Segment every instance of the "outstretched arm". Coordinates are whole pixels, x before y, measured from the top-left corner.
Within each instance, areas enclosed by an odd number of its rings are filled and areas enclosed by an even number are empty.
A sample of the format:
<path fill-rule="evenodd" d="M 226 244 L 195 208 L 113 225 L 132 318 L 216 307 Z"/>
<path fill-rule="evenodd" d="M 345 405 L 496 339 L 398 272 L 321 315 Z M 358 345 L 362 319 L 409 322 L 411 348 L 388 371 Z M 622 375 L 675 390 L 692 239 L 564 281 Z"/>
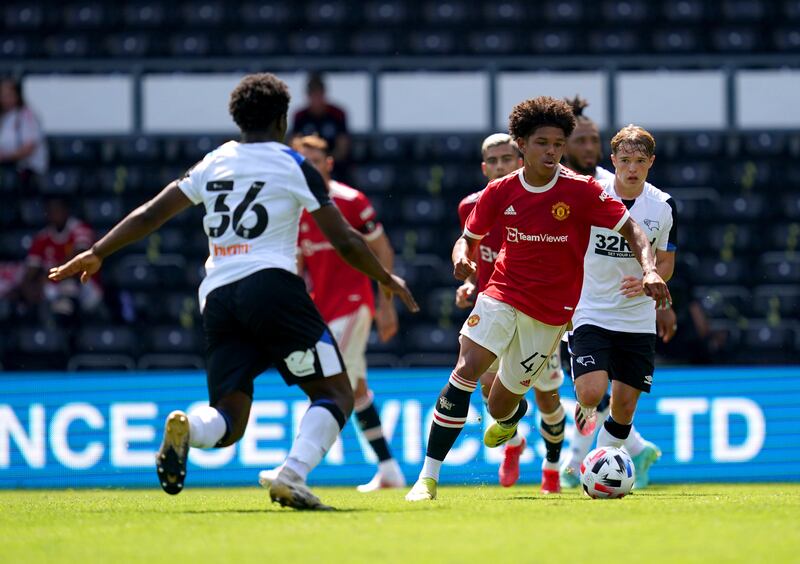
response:
<path fill-rule="evenodd" d="M 193 204 L 177 186 L 177 180 L 169 184 L 156 196 L 130 213 L 87 251 L 82 252 L 66 263 L 50 270 L 49 278 L 55 282 L 80 273 L 82 282 L 86 283 L 100 268 L 104 259 L 120 249 L 143 238 L 156 230 L 168 220 Z"/>
<path fill-rule="evenodd" d="M 375 323 L 379 338 L 381 342 L 387 342 L 398 332 L 398 317 L 391 297 L 387 297 L 384 292 L 380 292 L 378 296 L 375 315 Z M 383 231 L 375 238 L 367 241 L 369 248 L 376 256 L 383 267 L 389 272 L 393 272 L 394 256 L 394 252 L 388 237 Z"/>
<path fill-rule="evenodd" d="M 390 296 L 395 293 L 411 312 L 417 312 L 419 308 L 403 279 L 387 271 L 372 252 L 361 234 L 351 227 L 342 216 L 339 210 L 333 205 L 324 205 L 311 213 L 314 220 L 337 251 L 348 264 L 380 283 L 382 291 Z"/>

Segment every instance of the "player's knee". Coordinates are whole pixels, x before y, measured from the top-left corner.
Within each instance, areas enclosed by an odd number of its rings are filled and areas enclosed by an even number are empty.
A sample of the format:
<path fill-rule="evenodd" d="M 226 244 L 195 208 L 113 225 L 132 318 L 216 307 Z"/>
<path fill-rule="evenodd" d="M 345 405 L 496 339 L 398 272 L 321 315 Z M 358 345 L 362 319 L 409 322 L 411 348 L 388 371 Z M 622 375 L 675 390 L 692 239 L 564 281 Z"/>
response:
<path fill-rule="evenodd" d="M 534 388 L 536 403 L 538 408 L 541 413 L 551 413 L 557 410 L 560 404 L 560 397 L 557 389 L 550 391 L 542 391 Z"/>
<path fill-rule="evenodd" d="M 602 400 L 606 392 L 608 386 L 608 382 L 607 378 L 596 376 L 592 373 L 578 377 L 575 381 L 575 389 L 577 398 L 580 403 L 585 406 L 597 406 Z"/>
<path fill-rule="evenodd" d="M 227 409 L 222 409 L 216 408 L 222 413 L 225 418 L 227 426 L 227 431 L 220 442 L 216 445 L 220 448 L 229 446 L 234 444 L 240 440 L 244 434 L 246 429 L 249 417 L 249 411 L 243 412 Z"/>

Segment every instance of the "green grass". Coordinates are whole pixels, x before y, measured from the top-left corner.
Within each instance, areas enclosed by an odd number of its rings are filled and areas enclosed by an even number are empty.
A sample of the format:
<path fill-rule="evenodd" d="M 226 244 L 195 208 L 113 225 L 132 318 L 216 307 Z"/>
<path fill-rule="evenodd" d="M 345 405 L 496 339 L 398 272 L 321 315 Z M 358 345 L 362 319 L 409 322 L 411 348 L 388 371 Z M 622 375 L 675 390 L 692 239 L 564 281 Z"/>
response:
<path fill-rule="evenodd" d="M 800 484 L 766 485 L 697 485 L 652 487 L 622 500 L 589 500 L 573 490 L 559 496 L 541 497 L 530 484 L 509 489 L 494 487 L 447 487 L 440 489 L 438 501 L 410 504 L 403 500 L 404 491 L 385 491 L 367 496 L 345 488 L 317 488 L 322 500 L 339 508 L 338 512 L 297 512 L 270 504 L 266 492 L 257 488 L 229 489 L 190 489 L 173 498 L 153 490 L 0 491 L 0 562 L 215 562 L 373 562 L 578 562 L 592 560 L 607 562 L 797 562 L 800 557 Z"/>

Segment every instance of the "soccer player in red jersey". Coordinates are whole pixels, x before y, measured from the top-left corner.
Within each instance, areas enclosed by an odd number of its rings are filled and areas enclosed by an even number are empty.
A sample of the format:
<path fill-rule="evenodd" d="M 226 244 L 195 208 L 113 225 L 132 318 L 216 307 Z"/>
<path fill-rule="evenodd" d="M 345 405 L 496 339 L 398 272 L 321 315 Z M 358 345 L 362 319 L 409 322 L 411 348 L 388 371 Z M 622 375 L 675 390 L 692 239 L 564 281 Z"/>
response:
<path fill-rule="evenodd" d="M 500 369 L 490 391 L 488 410 L 496 422 L 485 431 L 484 443 L 491 448 L 509 441 L 528 406 L 523 396 L 542 375 L 578 303 L 583 280 L 583 261 L 593 224 L 618 231 L 625 239 L 642 267 L 644 293 L 660 304 L 670 299 L 667 286 L 657 273 L 646 233 L 631 219 L 625 206 L 607 195 L 594 179 L 571 172 L 559 165 L 567 138 L 575 127 L 574 113 L 566 102 L 544 96 L 520 102 L 511 112 L 509 130 L 523 156 L 524 166 L 520 170 L 489 183 L 466 222 L 463 236 L 457 240 L 452 253 L 455 277 L 462 281 L 475 273 L 474 253 L 482 237 L 492 229 L 501 231 L 504 241 L 487 287 L 477 298 L 474 310 L 462 327 L 458 361 L 435 406 L 424 464 L 417 482 L 405 497 L 409 502 L 435 499 L 441 465 L 466 422 L 470 397 L 481 375 L 499 358 Z"/>
<path fill-rule="evenodd" d="M 396 334 L 398 329 L 397 313 L 391 300 L 379 292 L 376 307 L 371 281 L 367 276 L 348 265 L 338 254 L 308 212 L 304 211 L 300 218 L 298 271 L 307 275 L 313 300 L 338 343 L 355 396 L 354 409 L 360 429 L 371 446 L 379 461 L 378 470 L 371 481 L 357 487 L 358 491 L 365 493 L 385 488 L 405 487 L 406 483 L 398 463 L 392 456 L 383 432 L 379 414 L 374 402 L 373 394 L 367 384 L 367 370 L 365 354 L 373 318 L 381 341 L 386 342 Z M 347 185 L 331 179 L 334 163 L 327 141 L 316 135 L 295 138 L 292 145 L 322 176 L 331 199 L 348 223 L 363 235 L 369 247 L 388 272 L 393 268 L 394 252 L 372 205 L 365 194 Z M 272 477 L 279 469 L 259 473 L 259 482 L 268 488 Z"/>
<path fill-rule="evenodd" d="M 563 443 L 566 415 L 560 401 L 558 390 L 564 379 L 558 347 L 548 362 L 547 373 L 534 384 L 535 399 L 541 415 L 541 434 L 544 439 L 547 453 L 542 465 L 542 493 L 560 493 L 558 470 L 561 447 Z M 480 242 L 478 252 L 474 258 L 477 268 L 475 275 L 469 278 L 457 290 L 456 305 L 463 308 L 470 307 L 475 296 L 485 288 L 494 269 L 494 262 L 501 249 L 503 241 L 501 231 L 491 230 Z M 482 145 L 482 171 L 489 181 L 496 180 L 520 168 L 523 163 L 516 144 L 508 134 L 496 133 L 486 138 Z M 519 478 L 519 459 L 527 444 L 525 438 L 518 432 L 505 443 L 504 457 L 498 471 L 499 483 L 505 487 L 513 486 Z M 458 208 L 459 218 L 463 228 L 482 191 L 468 195 L 461 201 Z M 489 393 L 498 369 L 497 361 L 480 379 L 483 402 L 488 405 Z"/>

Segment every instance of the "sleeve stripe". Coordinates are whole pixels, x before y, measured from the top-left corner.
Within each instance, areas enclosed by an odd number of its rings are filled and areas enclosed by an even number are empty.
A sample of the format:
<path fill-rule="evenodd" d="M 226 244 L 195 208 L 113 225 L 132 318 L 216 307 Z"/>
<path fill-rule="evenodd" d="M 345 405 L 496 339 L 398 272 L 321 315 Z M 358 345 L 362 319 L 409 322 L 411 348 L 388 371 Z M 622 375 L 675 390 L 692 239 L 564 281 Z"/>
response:
<path fill-rule="evenodd" d="M 630 217 L 630 213 L 627 209 L 624 214 L 620 220 L 618 222 L 612 229 L 614 231 L 619 231 L 621 228 L 627 221 Z"/>
<path fill-rule="evenodd" d="M 384 232 L 383 225 L 379 224 L 374 231 L 367 234 L 362 234 L 365 240 L 370 242 L 375 240 L 381 236 Z"/>
<path fill-rule="evenodd" d="M 465 227 L 464 230 L 464 235 L 473 239 L 479 240 L 486 236 L 485 235 L 478 235 L 471 232 Z"/>

